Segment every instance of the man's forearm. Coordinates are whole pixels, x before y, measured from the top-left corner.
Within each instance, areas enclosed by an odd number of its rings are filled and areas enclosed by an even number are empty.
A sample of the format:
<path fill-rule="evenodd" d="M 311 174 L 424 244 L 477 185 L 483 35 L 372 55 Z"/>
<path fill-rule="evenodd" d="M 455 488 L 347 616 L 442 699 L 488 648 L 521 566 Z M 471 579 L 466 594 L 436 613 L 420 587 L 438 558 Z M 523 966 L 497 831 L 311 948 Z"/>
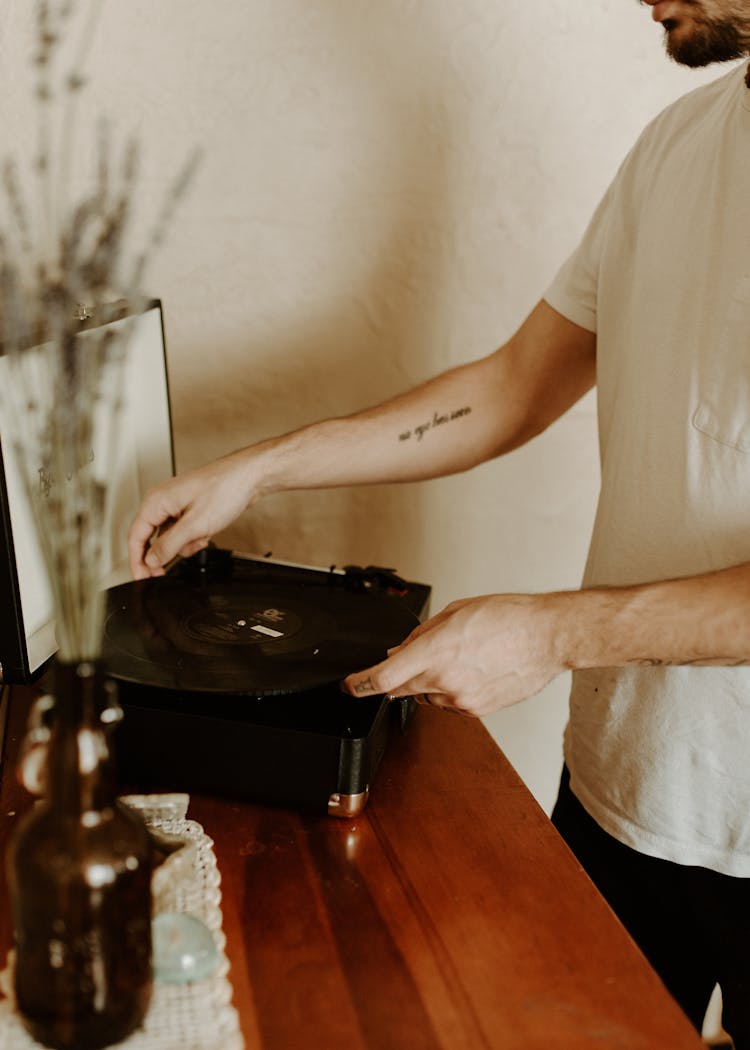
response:
<path fill-rule="evenodd" d="M 603 666 L 650 665 L 750 665 L 750 564 L 746 563 L 709 574 L 630 587 L 591 589 L 550 596 L 552 616 L 556 623 L 558 652 L 562 664 L 570 669 Z"/>
<path fill-rule="evenodd" d="M 634 665 L 750 665 L 750 563 L 707 575 L 630 587 L 611 587 L 533 595 L 493 594 L 454 602 L 420 626 L 381 663 L 348 676 L 344 687 L 356 697 L 384 693 L 394 696 L 429 695 L 433 704 L 481 716 L 531 697 L 562 671 Z"/>
<path fill-rule="evenodd" d="M 595 336 L 563 318 L 542 300 L 507 344 L 487 357 L 450 370 L 398 397 L 352 416 L 322 421 L 247 450 L 251 457 L 260 455 L 263 493 L 287 489 L 423 480 L 462 471 L 520 446 L 560 416 L 593 385 L 595 374 Z"/>
<path fill-rule="evenodd" d="M 263 443 L 248 453 L 262 456 L 265 493 L 282 490 L 422 480 L 467 469 L 491 455 L 502 427 L 494 394 L 493 367 L 487 362 L 477 362 L 444 374 L 406 394 L 373 408 L 347 417 L 324 420 Z M 508 430 L 512 429 L 515 421 L 508 419 Z"/>

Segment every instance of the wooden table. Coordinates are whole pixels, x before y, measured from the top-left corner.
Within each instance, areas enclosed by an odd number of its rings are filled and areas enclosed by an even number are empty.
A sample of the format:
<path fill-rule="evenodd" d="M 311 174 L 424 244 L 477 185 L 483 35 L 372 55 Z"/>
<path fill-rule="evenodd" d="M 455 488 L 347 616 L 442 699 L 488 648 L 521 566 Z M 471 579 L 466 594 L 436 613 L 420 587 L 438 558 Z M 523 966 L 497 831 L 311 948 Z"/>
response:
<path fill-rule="evenodd" d="M 248 1050 L 596 1050 L 698 1050 L 704 1045 L 586 876 L 480 722 L 421 707 L 407 734 L 392 743 L 379 770 L 368 807 L 356 821 L 304 816 L 286 810 L 205 797 L 192 797 L 189 813 L 213 837 L 223 883 L 223 914 L 234 994 Z M 11 769 L 22 731 L 30 690 L 14 687 L 2 766 L 0 846 L 4 850 L 15 815 L 29 804 Z M 0 958 L 4 958 L 11 936 L 7 905 L 0 909 Z M 0 875 L 0 900 L 6 901 L 4 875 Z"/>

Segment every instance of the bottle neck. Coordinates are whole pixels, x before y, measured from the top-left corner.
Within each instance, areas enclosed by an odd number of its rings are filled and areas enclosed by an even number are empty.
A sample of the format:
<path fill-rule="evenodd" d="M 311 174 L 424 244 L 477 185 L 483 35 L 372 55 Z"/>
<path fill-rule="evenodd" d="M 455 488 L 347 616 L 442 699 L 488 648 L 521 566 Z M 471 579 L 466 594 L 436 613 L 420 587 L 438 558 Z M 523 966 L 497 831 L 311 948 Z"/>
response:
<path fill-rule="evenodd" d="M 52 731 L 49 744 L 47 774 L 47 803 L 55 809 L 69 814 L 88 815 L 92 824 L 96 823 L 102 813 L 114 807 L 117 791 L 113 756 L 109 735 L 119 716 L 115 687 L 92 662 L 55 663 L 52 693 L 55 699 Z"/>

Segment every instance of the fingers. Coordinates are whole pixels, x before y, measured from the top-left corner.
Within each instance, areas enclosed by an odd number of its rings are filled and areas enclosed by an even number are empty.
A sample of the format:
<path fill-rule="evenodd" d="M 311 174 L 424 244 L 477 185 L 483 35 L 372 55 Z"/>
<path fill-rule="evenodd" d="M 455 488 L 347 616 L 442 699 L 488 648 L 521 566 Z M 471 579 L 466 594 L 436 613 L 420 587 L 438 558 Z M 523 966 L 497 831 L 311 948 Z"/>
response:
<path fill-rule="evenodd" d="M 453 603 L 419 626 L 400 644 L 391 648 L 386 659 L 371 667 L 351 675 L 344 681 L 343 688 L 354 696 L 361 697 L 383 694 L 396 698 L 411 696 L 425 699 L 433 707 L 480 716 L 501 705 L 519 699 L 515 668 L 503 666 L 508 657 L 503 646 L 495 644 L 496 633 L 494 621 L 490 621 L 490 631 L 485 624 L 480 633 L 489 636 L 492 659 L 489 664 L 477 656 L 482 647 L 481 637 L 477 637 L 474 612 L 485 600 L 464 600 Z"/>
<path fill-rule="evenodd" d="M 250 504 L 253 485 L 244 467 L 244 456 L 232 455 L 171 479 L 156 487 L 147 494 L 131 526 L 128 543 L 131 572 L 136 579 L 162 574 L 166 565 L 178 556 L 188 557 L 206 546 L 213 535 L 232 522 Z"/>
<path fill-rule="evenodd" d="M 165 567 L 172 558 L 164 554 L 164 542 L 159 540 L 160 533 L 158 527 L 147 532 L 145 525 L 136 532 L 131 532 L 128 543 L 130 570 L 134 579 L 143 579 L 163 575 L 165 571 Z"/>
<path fill-rule="evenodd" d="M 144 561 L 151 575 L 163 574 L 165 568 L 177 557 L 187 558 L 208 546 L 210 536 L 196 536 L 188 515 L 171 524 L 167 527 L 159 530 L 158 534 L 151 539 L 149 550 L 145 553 Z"/>
<path fill-rule="evenodd" d="M 474 717 L 476 713 L 463 706 L 455 696 L 438 690 L 428 684 L 419 685 L 420 677 L 384 693 L 377 683 L 383 680 L 380 668 L 384 665 L 379 665 L 360 674 L 351 676 L 341 685 L 355 697 L 384 694 L 388 700 L 413 699 L 419 706 L 429 706 L 441 710 Z"/>
<path fill-rule="evenodd" d="M 151 538 L 160 522 L 152 521 L 145 504 L 144 504 L 130 527 L 128 538 L 128 550 L 131 575 L 136 579 L 141 579 L 153 575 L 150 566 L 146 565 L 145 560 Z"/>
<path fill-rule="evenodd" d="M 408 685 L 423 669 L 419 664 L 419 648 L 415 641 L 408 645 L 405 643 L 384 661 L 368 669 L 348 676 L 343 683 L 343 688 L 352 695 L 360 697 L 382 694 L 397 696 L 412 695 L 412 692 L 425 690 L 411 690 Z"/>
<path fill-rule="evenodd" d="M 424 645 L 420 644 L 415 631 L 403 644 L 390 650 L 386 660 L 368 669 L 348 676 L 342 684 L 344 690 L 356 697 L 363 697 L 383 694 L 392 699 L 413 697 L 419 704 L 468 714 L 456 697 L 440 688 L 434 677 L 424 665 Z"/>
<path fill-rule="evenodd" d="M 136 580 L 165 574 L 165 567 L 177 556 L 187 557 L 206 547 L 211 537 L 198 531 L 194 519 L 198 516 L 189 499 L 181 500 L 179 491 L 157 489 L 146 497 L 130 529 L 128 540 L 130 570 Z"/>
<path fill-rule="evenodd" d="M 145 580 L 149 576 L 163 575 L 167 565 L 179 556 L 186 558 L 207 546 L 214 531 L 214 509 L 217 502 L 204 475 L 210 480 L 210 472 L 205 470 L 181 477 L 173 478 L 149 491 L 130 527 L 128 538 L 128 555 L 131 572 L 135 580 Z"/>
<path fill-rule="evenodd" d="M 419 706 L 428 706 L 444 712 L 460 715 L 471 718 L 478 717 L 478 713 L 458 705 L 456 701 L 445 694 L 437 693 L 425 693 L 412 697 Z"/>
<path fill-rule="evenodd" d="M 343 683 L 344 689 L 355 696 L 386 694 L 394 696 L 409 696 L 425 693 L 444 692 L 434 673 L 435 656 L 433 632 L 442 625 L 446 615 L 446 609 L 415 628 L 402 643 L 390 649 L 385 660 L 372 667 L 348 676 Z"/>

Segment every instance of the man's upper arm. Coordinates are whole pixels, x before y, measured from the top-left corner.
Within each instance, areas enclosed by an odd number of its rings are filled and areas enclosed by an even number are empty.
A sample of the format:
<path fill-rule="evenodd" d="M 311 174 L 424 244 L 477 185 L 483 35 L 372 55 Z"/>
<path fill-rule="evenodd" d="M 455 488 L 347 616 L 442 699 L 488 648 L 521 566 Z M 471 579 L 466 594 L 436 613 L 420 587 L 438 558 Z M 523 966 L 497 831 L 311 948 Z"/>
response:
<path fill-rule="evenodd" d="M 498 360 L 519 395 L 519 406 L 525 418 L 519 432 L 518 445 L 545 429 L 594 386 L 596 375 L 596 334 L 569 320 L 542 298 L 509 342 L 497 352 Z"/>

